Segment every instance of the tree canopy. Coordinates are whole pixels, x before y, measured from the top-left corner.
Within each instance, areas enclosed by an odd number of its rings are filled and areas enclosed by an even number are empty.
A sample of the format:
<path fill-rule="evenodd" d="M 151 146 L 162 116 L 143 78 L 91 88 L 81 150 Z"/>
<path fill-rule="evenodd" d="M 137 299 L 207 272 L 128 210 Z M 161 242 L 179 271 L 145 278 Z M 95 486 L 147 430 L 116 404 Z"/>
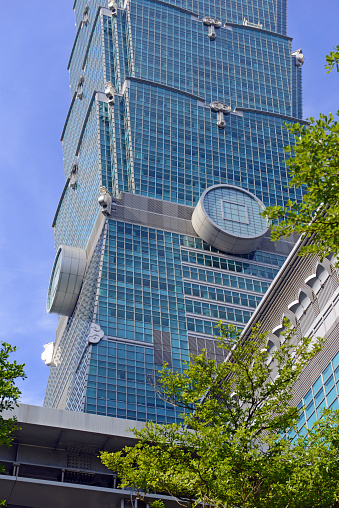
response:
<path fill-rule="evenodd" d="M 334 49 L 334 50 L 329 53 L 330 54 L 326 56 L 326 62 L 325 69 L 326 67 L 328 73 L 330 73 L 336 65 L 336 69 L 338 73 L 339 71 L 339 45 L 337 45 Z"/>
<path fill-rule="evenodd" d="M 295 142 L 294 146 L 288 146 L 284 149 L 292 155 L 287 162 L 291 178 L 288 186 L 303 187 L 303 202 L 289 201 L 283 206 L 272 206 L 267 208 L 264 215 L 273 222 L 272 233 L 272 239 L 276 241 L 280 238 L 288 237 L 293 233 L 310 237 L 312 242 L 301 249 L 301 255 L 312 254 L 318 254 L 322 259 L 330 253 L 339 254 L 339 132 L 338 111 L 335 117 L 332 113 L 328 115 L 320 114 L 319 119 L 310 118 L 308 126 L 298 124 L 285 124 L 286 129 L 294 135 Z M 339 73 L 339 45 L 326 57 L 326 68 L 330 73 L 335 66 Z"/>
<path fill-rule="evenodd" d="M 26 377 L 24 371 L 24 364 L 19 364 L 14 360 L 12 363 L 9 359 L 9 355 L 17 350 L 17 348 L 5 342 L 1 342 L 0 355 L 0 446 L 6 445 L 10 445 L 13 439 L 13 432 L 16 427 L 16 421 L 15 417 L 12 417 L 4 419 L 2 415 L 3 411 L 14 409 L 18 404 L 18 402 L 21 392 L 15 383 L 18 378 L 24 379 Z"/>
<path fill-rule="evenodd" d="M 19 364 L 14 360 L 12 363 L 9 359 L 9 355 L 18 349 L 5 342 L 1 342 L 0 353 L 0 446 L 6 445 L 10 446 L 13 440 L 14 436 L 13 434 L 15 429 L 18 428 L 16 424 L 16 418 L 12 417 L 4 419 L 2 413 L 6 410 L 12 410 L 18 405 L 18 401 L 21 393 L 15 383 L 18 378 L 24 379 L 26 377 L 24 371 L 24 364 Z M 6 505 L 5 501 L 0 500 L 0 505 L 5 506 Z M 4 469 L 0 464 L 0 471 L 1 473 Z"/>
<path fill-rule="evenodd" d="M 207 356 L 206 351 L 191 360 L 182 373 L 173 372 L 166 366 L 160 373 L 160 384 L 163 398 L 184 410 L 181 424 L 157 425 L 149 421 L 143 430 L 133 432 L 140 441 L 133 447 L 127 447 L 116 453 L 103 452 L 100 457 L 105 465 L 118 473 L 122 486 L 134 489 L 138 498 L 144 498 L 145 493 L 164 493 L 174 497 L 181 505 L 189 507 L 199 505 L 224 508 L 244 507 L 297 508 L 312 506 L 331 506 L 339 493 L 338 415 L 324 414 L 324 419 L 308 432 L 305 428 L 292 440 L 287 437 L 288 430 L 296 428 L 301 410 L 291 405 L 293 387 L 305 365 L 322 347 L 322 339 L 302 338 L 293 346 L 294 329 L 286 328 L 282 345 L 269 355 L 267 348 L 267 334 L 259 334 L 255 328 L 249 340 L 243 343 L 235 328 L 221 325 L 222 335 L 218 345 L 230 353 L 225 362 L 218 364 Z"/>

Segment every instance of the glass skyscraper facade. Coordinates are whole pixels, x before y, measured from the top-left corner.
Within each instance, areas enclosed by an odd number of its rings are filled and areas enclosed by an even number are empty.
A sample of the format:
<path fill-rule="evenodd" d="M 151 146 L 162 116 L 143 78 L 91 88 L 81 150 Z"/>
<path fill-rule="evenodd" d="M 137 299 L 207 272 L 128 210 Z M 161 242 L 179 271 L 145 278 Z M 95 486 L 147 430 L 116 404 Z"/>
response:
<path fill-rule="evenodd" d="M 302 120 L 301 71 L 303 60 L 301 51 L 292 52 L 291 40 L 286 34 L 286 0 L 128 0 L 124 3 L 99 0 L 75 0 L 74 7 L 77 30 L 68 65 L 72 98 L 62 135 L 64 159 L 65 185 L 54 219 L 56 258 L 49 289 L 48 310 L 60 314 L 56 340 L 51 346 L 50 373 L 45 400 L 46 406 L 139 420 L 151 419 L 161 423 L 177 421 L 175 410 L 155 395 L 152 384 L 155 374 L 165 362 L 175 369 L 204 347 L 221 362 L 222 357 L 214 342 L 215 324 L 219 319 L 243 328 L 292 248 L 291 242 L 270 243 L 267 230 L 253 231 L 240 246 L 239 238 L 227 232 L 227 225 L 252 226 L 250 201 L 257 206 L 281 204 L 288 199 L 301 199 L 300 190 L 286 188 L 288 178 L 283 147 L 293 142 L 282 124 Z M 212 189 L 209 200 L 220 210 L 218 226 L 201 207 L 199 229 L 191 220 L 205 190 Z M 220 220 L 226 227 L 220 229 L 224 249 L 212 237 L 210 228 L 218 230 Z M 227 201 L 222 189 L 235 196 Z"/>

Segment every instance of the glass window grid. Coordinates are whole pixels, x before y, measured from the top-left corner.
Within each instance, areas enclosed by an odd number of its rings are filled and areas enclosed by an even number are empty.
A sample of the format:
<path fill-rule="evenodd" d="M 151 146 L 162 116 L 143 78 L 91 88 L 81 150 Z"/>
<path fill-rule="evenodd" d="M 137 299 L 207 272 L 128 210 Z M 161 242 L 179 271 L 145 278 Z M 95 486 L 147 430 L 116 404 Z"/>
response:
<path fill-rule="evenodd" d="M 244 113 L 244 118 L 230 114 L 227 118 L 228 126 L 222 131 L 218 129 L 209 109 L 198 106 L 196 101 L 165 89 L 149 85 L 132 82 L 129 91 L 131 122 L 136 127 L 132 133 L 132 145 L 134 161 L 134 177 L 136 191 L 144 195 L 191 205 L 196 204 L 203 190 L 214 184 L 227 183 L 241 186 L 252 192 L 266 204 L 282 204 L 288 197 L 296 199 L 301 197 L 301 190 L 286 188 L 288 176 L 285 164 L 286 155 L 283 150 L 283 146 L 292 142 L 282 129 L 282 119 Z M 260 153 L 257 158 L 253 153 L 260 139 Z M 277 155 L 266 155 L 271 149 L 280 151 Z M 261 121 L 264 127 L 261 134 L 256 132 Z M 181 142 L 184 138 L 186 146 Z"/>
<path fill-rule="evenodd" d="M 281 267 L 286 259 L 286 256 L 265 252 L 257 250 L 248 254 L 244 254 L 232 256 L 232 260 L 235 257 L 256 261 L 267 264 L 275 265 Z M 217 253 L 224 254 L 223 253 L 205 242 L 200 238 L 193 237 L 182 235 L 180 235 L 180 245 L 188 247 Z"/>
<path fill-rule="evenodd" d="M 111 107 L 105 103 L 99 102 L 98 106 L 99 112 L 99 139 L 100 147 L 99 156 L 101 185 L 104 186 L 112 193 L 115 179 L 115 175 L 114 170 L 112 176 L 112 166 L 114 168 L 111 141 Z"/>
<path fill-rule="evenodd" d="M 257 280 L 247 277 L 241 277 L 220 271 L 215 271 L 198 268 L 187 265 L 183 265 L 182 267 L 183 278 L 212 283 L 218 285 L 226 286 L 261 293 L 265 293 L 268 289 L 270 284 L 261 280 Z"/>
<path fill-rule="evenodd" d="M 87 333 L 89 325 L 92 321 L 96 295 L 100 262 L 102 254 L 103 242 L 104 233 L 102 233 L 95 249 L 87 270 L 86 275 L 79 298 L 77 306 L 71 320 L 69 320 L 67 330 L 62 336 L 59 343 L 56 348 L 54 355 L 55 362 L 50 371 L 45 397 L 44 404 L 48 407 L 55 407 L 63 393 L 71 372 L 74 372 L 74 386 L 72 392 L 69 394 L 65 409 L 71 409 L 77 411 L 82 411 L 82 399 L 86 382 L 83 376 L 87 372 L 88 362 L 88 337 Z M 74 370 L 75 365 L 80 368 L 75 373 Z"/>
<path fill-rule="evenodd" d="M 248 215 L 247 205 L 228 201 L 224 200 L 222 203 L 223 205 L 222 209 L 223 213 L 223 217 L 224 219 L 246 224 L 249 222 Z"/>
<path fill-rule="evenodd" d="M 300 426 L 306 418 L 308 428 L 311 428 L 315 420 L 321 417 L 321 413 L 323 409 L 328 407 L 333 408 L 339 407 L 338 402 L 339 386 L 335 382 L 338 377 L 336 371 L 339 371 L 339 352 L 322 372 L 318 379 L 313 383 L 312 387 L 303 398 L 298 407 L 303 407 L 307 408 L 301 413 L 299 424 Z M 314 408 L 316 408 L 316 413 L 313 413 Z"/>
<path fill-rule="evenodd" d="M 108 335 L 137 340 L 152 341 L 151 329 L 175 330 L 185 330 L 185 315 L 186 305 L 184 299 L 182 272 L 179 266 L 181 255 L 179 243 L 179 235 L 153 230 L 123 223 L 118 223 L 116 227 L 116 238 L 108 236 L 103 266 L 102 278 L 97 311 L 98 323 L 107 331 Z M 258 303 L 259 299 L 253 296 L 223 290 L 223 296 L 227 302 L 230 296 L 233 304 L 243 305 L 246 303 L 254 309 L 254 302 Z M 232 321 L 237 320 L 244 324 L 249 318 L 251 312 L 237 312 L 237 309 L 219 307 L 219 317 Z M 154 295 L 168 291 L 169 298 L 162 297 L 163 303 L 160 307 Z M 204 305 L 203 313 L 212 317 L 216 316 L 214 306 L 208 312 Z M 170 246 L 171 252 L 165 250 L 166 246 Z M 113 286 L 119 284 L 118 292 Z M 110 259 L 110 266 L 106 263 Z M 166 271 L 166 275 L 160 276 Z M 173 315 L 176 310 L 177 316 Z M 152 291 L 152 301 L 150 295 Z M 126 289 L 122 290 L 125 285 Z"/>
<path fill-rule="evenodd" d="M 215 329 L 216 322 L 219 318 L 236 323 L 239 329 L 247 322 L 253 312 L 242 309 L 210 304 L 205 302 L 194 302 L 195 312 L 199 312 L 198 306 L 201 305 L 201 313 L 207 318 L 191 317 L 186 316 L 190 302 L 185 300 L 181 263 L 182 245 L 182 235 L 162 231 L 121 222 L 109 221 L 105 250 L 102 266 L 100 289 L 95 319 L 109 337 L 134 340 L 151 344 L 154 330 L 171 331 L 172 358 L 173 368 L 181 368 L 183 361 L 189 359 L 189 352 L 187 338 L 187 330 L 212 336 L 219 332 Z M 111 403 L 104 408 L 104 402 L 94 408 L 94 397 L 88 397 L 86 411 L 121 416 L 123 409 Z M 239 293 L 222 289 L 225 297 L 231 295 L 235 303 Z M 99 376 L 99 370 L 96 375 L 92 370 L 91 376 Z M 139 419 L 139 415 L 131 416 Z M 150 412 L 147 417 L 153 417 Z M 116 412 L 120 408 L 120 413 Z"/>
<path fill-rule="evenodd" d="M 75 9 L 74 8 L 75 14 L 75 19 L 76 27 L 78 28 L 80 27 L 84 9 L 86 4 L 88 3 L 88 0 L 76 0 Z M 91 6 L 90 4 L 89 17 L 89 21 L 88 25 L 83 28 L 87 30 L 89 29 L 90 32 L 90 26 L 91 22 L 93 19 L 93 13 L 95 13 L 96 7 L 96 6 L 92 4 Z M 98 1 L 94 0 L 94 4 Z"/>
<path fill-rule="evenodd" d="M 103 54 L 100 17 L 99 15 L 95 28 L 91 44 L 89 50 L 86 67 L 83 72 L 78 64 L 75 70 L 70 69 L 70 74 L 72 83 L 71 88 L 72 97 L 75 92 L 80 75 L 84 75 L 83 92 L 83 99 L 75 99 L 64 128 L 64 132 L 62 140 L 65 178 L 69 176 L 71 166 L 74 161 L 75 154 L 79 138 L 80 130 L 84 122 L 91 99 L 93 94 L 93 90 L 104 90 L 104 75 L 102 62 Z M 78 61 L 81 60 L 81 66 L 83 58 L 78 55 L 73 57 Z M 82 50 L 84 54 L 84 48 Z"/>
<path fill-rule="evenodd" d="M 195 300 L 185 299 L 185 305 L 187 313 L 194 314 L 201 314 L 207 317 L 216 318 L 226 322 L 230 322 L 247 323 L 252 314 L 251 312 L 238 308 L 226 307 L 222 305 L 215 305 L 205 302 Z"/>
<path fill-rule="evenodd" d="M 136 340 L 144 340 L 152 343 L 152 330 L 156 329 L 186 335 L 185 308 L 183 290 L 182 273 L 180 267 L 180 255 L 179 236 L 133 225 L 110 221 L 102 274 L 97 315 L 101 325 L 109 335 Z"/>
<path fill-rule="evenodd" d="M 270 280 L 274 279 L 278 272 L 278 270 L 272 267 L 267 267 L 230 259 L 217 257 L 195 252 L 182 250 L 181 257 L 182 262 L 187 263 L 201 265 L 208 267 L 212 267 L 226 270 L 231 272 L 235 272 L 259 277 Z"/>
<path fill-rule="evenodd" d="M 90 58 L 89 56 L 88 61 L 93 61 L 93 58 Z M 104 24 L 105 22 L 105 18 L 109 19 L 105 16 L 103 17 L 104 19 Z M 99 61 L 100 59 L 101 58 L 97 58 L 96 61 Z M 96 36 L 95 37 L 94 35 L 93 40 L 95 40 Z M 107 48 L 106 45 L 107 46 L 105 42 L 105 44 L 106 50 Z M 162 7 L 161 7 L 159 12 L 161 11 Z M 274 182 L 274 180 L 271 181 Z M 120 15 L 120 10 L 119 13 Z M 120 24 L 119 27 L 121 24 L 120 22 Z M 157 8 L 158 10 L 158 7 Z"/>
<path fill-rule="evenodd" d="M 286 0 L 260 0 L 253 2 L 246 0 L 230 0 L 227 4 L 219 0 L 214 0 L 207 2 L 204 0 L 169 0 L 169 4 L 187 9 L 194 12 L 201 18 L 206 15 L 211 15 L 215 16 L 219 19 L 242 25 L 244 17 L 250 21 L 263 23 L 265 30 L 286 34 L 286 19 L 287 15 Z M 162 9 L 158 5 L 150 4 L 147 2 L 139 2 L 150 10 L 149 11 L 143 10 L 142 14 L 143 18 L 147 20 L 149 16 L 156 16 L 160 23 L 165 24 L 168 20 L 166 15 L 167 10 Z M 79 27 L 84 7 L 88 0 L 77 0 L 75 7 L 76 23 Z M 95 12 L 98 7 L 103 4 L 98 0 L 91 0 L 91 11 Z M 116 4 L 121 5 L 120 0 Z M 167 11 L 171 13 L 172 9 Z"/>
<path fill-rule="evenodd" d="M 258 108 L 287 114 L 291 115 L 290 75 L 290 53 L 288 40 L 244 27 L 233 27 L 231 31 L 224 28 L 217 31 L 218 43 L 212 45 L 207 35 L 207 27 L 184 13 L 165 6 L 155 7 L 153 3 L 146 1 L 131 5 L 131 21 L 136 65 L 135 68 L 136 76 L 142 78 L 163 83 L 203 97 L 207 95 L 208 101 L 213 100 L 212 94 L 223 97 L 226 101 L 247 107 Z M 177 38 L 178 31 L 186 33 L 184 38 Z M 266 61 L 273 62 L 268 71 Z M 224 80 L 225 75 L 232 76 L 232 80 Z M 219 62 L 217 66 L 213 65 L 215 61 Z M 274 53 L 275 59 L 270 58 Z M 206 16 L 206 7 L 203 16 Z M 173 48 L 172 52 L 167 50 Z"/>
<path fill-rule="evenodd" d="M 105 58 L 105 77 L 107 82 L 110 81 L 115 88 L 119 89 L 118 69 L 116 41 L 116 24 L 114 21 L 112 24 L 112 18 L 104 15 L 102 21 L 103 27 Z"/>
<path fill-rule="evenodd" d="M 190 296 L 202 298 L 210 300 L 217 300 L 220 302 L 230 303 L 232 304 L 255 308 L 258 306 L 262 298 L 259 296 L 243 293 L 236 292 L 210 286 L 202 285 L 186 282 L 184 282 L 184 293 L 185 297 Z"/>
<path fill-rule="evenodd" d="M 92 345 L 85 405 L 86 412 L 124 418 L 137 419 L 142 421 L 153 420 L 159 423 L 173 423 L 179 421 L 179 416 L 171 404 L 166 403 L 157 396 L 152 385 L 153 380 L 158 376 L 154 363 L 153 349 L 129 344 L 103 340 L 97 345 Z"/>
<path fill-rule="evenodd" d="M 85 249 L 89 239 L 98 214 L 98 207 L 97 203 L 98 195 L 98 190 L 100 186 L 99 169 L 99 161 L 97 117 L 96 104 L 93 103 L 88 118 L 78 157 L 78 167 L 76 175 L 77 181 L 77 186 L 75 190 L 67 188 L 59 211 L 54 229 L 55 239 L 55 249 L 57 250 L 60 245 L 71 245 Z"/>
<path fill-rule="evenodd" d="M 115 192 L 114 196 L 117 196 L 119 191 L 128 191 L 127 162 L 126 152 L 125 131 L 124 121 L 125 117 L 125 109 L 124 100 L 120 97 L 116 95 L 115 102 L 115 106 L 113 111 L 114 119 L 114 137 L 115 141 L 116 153 L 117 169 L 116 167 L 117 180 L 114 184 Z M 113 142 L 113 136 L 112 138 L 112 144 Z"/>
<path fill-rule="evenodd" d="M 129 71 L 130 67 L 130 56 L 127 45 L 126 34 L 127 27 L 126 22 L 126 15 L 125 11 L 118 11 L 116 27 L 117 31 L 118 39 L 119 58 L 120 78 L 122 83 L 126 75 L 130 75 Z"/>
<path fill-rule="evenodd" d="M 253 236 L 263 232 L 267 227 L 267 221 L 261 216 L 262 208 L 254 198 L 242 191 L 231 188 L 220 188 L 220 187 L 208 192 L 204 198 L 204 206 L 209 217 L 222 229 L 230 232 L 236 235 L 247 236 Z M 227 211 L 224 210 L 227 205 Z"/>
<path fill-rule="evenodd" d="M 206 335 L 214 337 L 218 337 L 220 334 L 217 320 L 213 321 L 208 321 L 204 319 L 192 317 L 187 317 L 187 328 L 189 332 L 194 332 L 200 334 Z M 233 309 L 234 313 L 233 314 L 229 313 L 229 320 L 224 322 L 231 324 L 235 324 L 238 331 L 242 330 L 249 319 L 251 314 L 250 311 L 247 316 L 247 311 L 242 311 L 238 309 Z M 229 310 L 232 311 L 232 309 Z"/>
<path fill-rule="evenodd" d="M 93 14 L 89 17 L 89 23 L 86 28 L 80 30 L 76 39 L 72 57 L 70 61 L 69 70 L 70 80 L 70 84 L 71 96 L 76 92 L 78 80 L 81 74 L 82 70 L 82 65 L 84 56 L 89 40 L 91 32 L 91 25 L 93 25 Z"/>

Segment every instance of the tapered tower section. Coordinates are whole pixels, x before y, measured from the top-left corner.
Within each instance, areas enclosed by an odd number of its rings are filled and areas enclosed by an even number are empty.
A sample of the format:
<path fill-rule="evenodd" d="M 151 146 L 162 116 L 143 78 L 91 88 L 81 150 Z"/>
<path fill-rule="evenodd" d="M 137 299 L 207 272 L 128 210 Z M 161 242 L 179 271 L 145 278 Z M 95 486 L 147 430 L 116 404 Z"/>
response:
<path fill-rule="evenodd" d="M 74 4 L 77 30 L 68 65 L 72 98 L 62 135 L 64 158 L 65 184 L 54 218 L 56 258 L 49 287 L 48 310 L 61 314 L 52 359 L 49 354 L 50 373 L 45 400 L 47 406 L 140 420 L 151 419 L 158 422 L 175 422 L 177 417 L 173 408 L 157 398 L 150 381 L 165 362 L 179 370 L 190 355 L 205 347 L 212 356 L 222 360 L 213 338 L 215 324 L 219 319 L 243 328 L 293 246 L 288 242 L 270 243 L 266 222 L 259 216 L 263 206 L 281 204 L 288 199 L 300 199 L 299 189 L 286 189 L 288 177 L 283 147 L 291 142 L 283 122 L 301 121 L 301 51 L 293 51 L 290 38 L 286 34 L 286 0 L 129 0 L 122 2 L 95 0 L 76 0 Z"/>

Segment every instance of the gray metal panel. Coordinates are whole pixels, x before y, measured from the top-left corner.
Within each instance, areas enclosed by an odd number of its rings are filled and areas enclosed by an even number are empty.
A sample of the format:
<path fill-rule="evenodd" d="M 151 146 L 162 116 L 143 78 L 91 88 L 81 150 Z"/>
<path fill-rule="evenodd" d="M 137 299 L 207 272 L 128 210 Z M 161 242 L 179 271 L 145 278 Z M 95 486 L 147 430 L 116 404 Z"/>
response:
<path fill-rule="evenodd" d="M 194 208 L 182 205 L 178 205 L 178 217 L 188 220 L 191 220 Z"/>
<path fill-rule="evenodd" d="M 188 336 L 189 348 L 189 349 L 190 354 L 197 354 L 198 349 L 197 345 L 197 341 L 196 337 L 190 336 Z"/>
<path fill-rule="evenodd" d="M 269 235 L 264 237 L 258 248 L 265 251 L 279 254 L 288 256 L 292 250 L 294 246 L 295 242 L 289 241 L 288 240 L 278 241 L 277 244 L 276 244 L 270 240 L 270 236 Z"/>
<path fill-rule="evenodd" d="M 157 330 L 153 330 L 153 342 L 155 346 L 160 346 L 162 341 L 161 338 L 161 331 Z"/>
<path fill-rule="evenodd" d="M 172 366 L 171 336 L 169 332 L 164 332 L 157 330 L 153 330 L 154 359 L 156 365 L 162 365 L 166 362 L 170 366 Z"/>
<path fill-rule="evenodd" d="M 333 293 L 333 287 L 331 277 L 329 277 L 325 282 L 323 286 L 319 292 L 318 299 L 319 305 L 319 309 L 322 310 L 322 309 L 326 304 L 330 298 Z"/>
<path fill-rule="evenodd" d="M 161 200 L 149 199 L 148 202 L 148 211 L 153 212 L 159 214 L 163 214 L 163 203 Z"/>
<path fill-rule="evenodd" d="M 154 349 L 154 363 L 157 365 L 163 365 L 163 354 L 161 349 Z"/>
<path fill-rule="evenodd" d="M 71 508 L 79 506 L 83 508 L 100 507 L 114 508 L 119 505 L 120 499 L 131 500 L 131 492 L 116 488 L 116 475 L 102 464 L 98 456 L 101 449 L 111 452 L 120 450 L 125 446 L 133 446 L 137 440 L 129 429 L 131 427 L 142 429 L 145 424 L 141 422 L 32 406 L 22 404 L 12 412 L 6 412 L 3 416 L 16 415 L 20 428 L 15 431 L 13 446 L 9 448 L 5 446 L 0 447 L 0 461 L 5 466 L 6 474 L 0 475 L 0 490 L 2 498 L 6 498 L 8 507 L 62 508 Z M 164 499 L 168 508 L 175 508 L 175 503 L 170 497 L 159 494 L 156 498 Z M 150 495 L 146 502 L 151 503 L 156 496 Z"/>
<path fill-rule="evenodd" d="M 339 287 L 339 283 L 338 272 L 336 269 L 331 275 L 331 279 L 333 290 L 334 291 Z"/>
<path fill-rule="evenodd" d="M 300 320 L 300 324 L 301 336 L 305 335 L 307 331 L 310 327 L 316 316 L 315 312 L 314 311 L 314 305 L 311 304 L 306 310 L 306 311 L 303 315 Z"/>
<path fill-rule="evenodd" d="M 207 350 L 208 357 L 212 359 L 217 361 L 217 363 L 221 363 L 225 358 L 228 353 L 224 350 L 217 347 L 217 341 L 214 339 L 210 339 L 188 335 L 188 339 L 189 345 L 189 350 L 190 354 L 195 356 L 201 353 L 203 349 Z"/>
<path fill-rule="evenodd" d="M 300 258 L 296 252 L 292 254 L 292 259 L 288 259 L 280 272 L 267 293 L 245 329 L 245 334 L 248 335 L 250 327 L 256 322 L 260 322 L 262 331 L 270 331 L 280 325 L 282 320 L 283 314 L 288 311 L 288 307 L 293 301 L 298 300 L 299 292 L 305 285 L 305 281 L 311 274 L 315 273 L 317 265 L 319 261 L 317 257 L 312 257 Z M 318 310 L 315 303 L 313 312 L 316 314 Z"/>
<path fill-rule="evenodd" d="M 162 332 L 162 341 L 165 347 L 166 345 L 170 347 L 171 345 L 171 337 L 169 332 Z"/>
<path fill-rule="evenodd" d="M 328 364 L 339 350 L 339 315 L 338 308 L 339 296 L 338 289 L 334 289 L 338 280 L 338 270 L 332 264 L 329 271 L 333 272 L 318 289 L 316 295 L 313 294 L 313 300 L 304 312 L 297 327 L 298 331 L 297 336 L 308 334 L 314 337 L 319 336 L 328 338 L 322 351 L 310 361 L 302 373 L 295 387 L 294 392 L 293 404 L 298 404 Z M 289 305 L 298 300 L 300 290 L 312 292 L 305 282 L 316 274 L 320 259 L 315 255 L 302 258 L 299 255 L 301 247 L 310 243 L 310 239 L 304 239 L 297 244 L 268 291 L 243 332 L 244 338 L 248 338 L 252 327 L 255 323 L 260 323 L 260 331 L 269 331 L 280 325 L 283 314 L 288 312 Z M 292 342 L 297 342 L 296 336 Z"/>
<path fill-rule="evenodd" d="M 191 219 L 195 207 L 179 204 L 129 193 L 121 192 L 118 197 L 115 203 L 115 211 L 111 214 L 110 218 L 157 229 L 162 229 L 173 232 L 194 237 L 198 237 L 192 225 Z M 298 238 L 294 235 L 286 240 L 279 240 L 276 245 L 270 239 L 269 233 L 263 239 L 258 248 L 267 252 L 285 255 L 288 256 Z"/>
<path fill-rule="evenodd" d="M 45 427 L 57 428 L 59 431 L 63 429 L 88 432 L 89 433 L 93 432 L 95 433 L 129 437 L 132 437 L 128 429 L 133 426 L 140 429 L 144 427 L 145 423 L 111 417 L 101 416 L 84 413 L 62 410 L 51 408 L 34 406 L 25 404 L 21 404 L 12 411 L 4 411 L 1 415 L 5 418 L 12 416 L 16 416 L 19 424 L 43 425 Z"/>
<path fill-rule="evenodd" d="M 172 357 L 171 352 L 165 351 L 163 351 L 163 363 L 167 363 L 170 367 L 172 364 Z"/>

